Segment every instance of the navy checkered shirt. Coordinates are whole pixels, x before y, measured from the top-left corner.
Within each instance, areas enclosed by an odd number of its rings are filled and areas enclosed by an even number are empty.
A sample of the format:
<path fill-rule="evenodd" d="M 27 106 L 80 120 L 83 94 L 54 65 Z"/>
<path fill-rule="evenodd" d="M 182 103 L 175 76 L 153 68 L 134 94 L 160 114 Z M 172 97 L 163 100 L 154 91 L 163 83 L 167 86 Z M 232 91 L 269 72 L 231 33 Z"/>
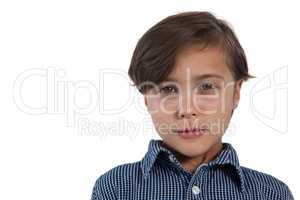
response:
<path fill-rule="evenodd" d="M 142 160 L 138 162 L 123 164 L 115 167 L 100 176 L 96 181 L 93 190 L 91 200 L 112 200 L 116 199 L 129 200 L 190 200 L 194 199 L 217 200 L 294 200 L 292 193 L 287 185 L 273 176 L 244 167 L 240 166 L 237 154 L 231 144 L 227 143 L 223 143 L 223 150 L 217 155 L 215 159 L 205 164 L 200 165 L 193 174 L 185 170 L 173 153 L 162 145 L 162 140 L 153 139 L 149 142 L 148 151 Z"/>

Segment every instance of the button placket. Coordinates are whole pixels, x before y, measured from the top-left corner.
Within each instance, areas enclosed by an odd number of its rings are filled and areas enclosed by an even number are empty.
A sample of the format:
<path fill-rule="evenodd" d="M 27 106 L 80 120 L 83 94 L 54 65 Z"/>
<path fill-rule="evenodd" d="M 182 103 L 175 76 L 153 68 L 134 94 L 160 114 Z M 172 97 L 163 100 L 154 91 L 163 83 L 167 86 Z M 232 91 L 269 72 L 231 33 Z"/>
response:
<path fill-rule="evenodd" d="M 201 191 L 201 189 L 196 185 L 195 184 L 192 188 L 192 192 L 194 195 L 198 195 Z"/>
<path fill-rule="evenodd" d="M 201 187 L 201 183 L 195 180 L 197 179 L 201 179 L 201 177 L 204 173 L 204 172 L 208 165 L 205 163 L 203 164 L 201 164 L 197 169 L 192 178 L 190 182 L 190 186 L 192 194 L 194 195 L 198 195 L 202 192 Z"/>

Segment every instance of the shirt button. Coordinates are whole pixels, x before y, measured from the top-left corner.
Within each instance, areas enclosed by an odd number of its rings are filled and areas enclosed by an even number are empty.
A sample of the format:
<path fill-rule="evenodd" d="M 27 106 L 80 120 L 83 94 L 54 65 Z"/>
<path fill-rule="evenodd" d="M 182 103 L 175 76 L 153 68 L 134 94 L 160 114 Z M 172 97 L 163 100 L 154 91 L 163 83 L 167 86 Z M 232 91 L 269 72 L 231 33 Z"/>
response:
<path fill-rule="evenodd" d="M 197 186 L 193 186 L 192 189 L 193 194 L 198 195 L 200 192 L 200 188 Z"/>

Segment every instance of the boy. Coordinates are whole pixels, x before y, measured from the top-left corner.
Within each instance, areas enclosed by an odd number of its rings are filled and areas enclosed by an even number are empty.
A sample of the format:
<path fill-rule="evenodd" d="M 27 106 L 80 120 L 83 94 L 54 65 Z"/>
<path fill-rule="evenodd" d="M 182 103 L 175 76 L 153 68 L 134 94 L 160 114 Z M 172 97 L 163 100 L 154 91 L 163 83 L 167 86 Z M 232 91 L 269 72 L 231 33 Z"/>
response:
<path fill-rule="evenodd" d="M 92 200 L 111 200 L 115 199 L 134 200 L 175 200 L 200 199 L 225 200 L 229 199 L 262 200 L 291 200 L 293 197 L 287 185 L 273 176 L 244 167 L 239 164 L 237 154 L 231 144 L 222 142 L 222 137 L 226 130 L 234 110 L 238 105 L 240 97 L 240 91 L 243 81 L 253 77 L 249 74 L 245 54 L 235 34 L 225 21 L 218 19 L 209 12 L 186 12 L 170 16 L 161 21 L 147 31 L 139 41 L 133 54 L 128 74 L 138 89 L 144 96 L 145 104 L 155 127 L 162 140 L 151 140 L 148 147 L 148 151 L 142 160 L 138 162 L 120 165 L 108 171 L 98 178 L 93 189 Z"/>

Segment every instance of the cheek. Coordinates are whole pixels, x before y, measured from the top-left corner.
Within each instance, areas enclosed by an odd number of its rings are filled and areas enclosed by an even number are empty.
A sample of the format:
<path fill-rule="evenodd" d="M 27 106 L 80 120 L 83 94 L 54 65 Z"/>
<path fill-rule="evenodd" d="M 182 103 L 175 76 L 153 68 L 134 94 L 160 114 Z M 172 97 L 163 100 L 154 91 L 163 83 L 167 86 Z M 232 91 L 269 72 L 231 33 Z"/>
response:
<path fill-rule="evenodd" d="M 220 103 L 220 99 L 219 97 L 211 96 L 203 96 L 195 98 L 195 102 L 194 102 L 197 108 L 199 113 L 204 114 L 212 114 L 217 112 Z"/>
<path fill-rule="evenodd" d="M 230 114 L 233 108 L 233 90 L 229 89 L 231 90 L 226 90 L 228 91 L 224 94 L 223 107 L 224 107 L 223 110 L 225 112 L 230 112 Z"/>
<path fill-rule="evenodd" d="M 167 122 L 172 120 L 172 117 L 176 108 L 176 102 L 174 99 L 170 98 L 155 98 L 148 102 L 148 111 L 152 118 L 153 122 L 157 124 L 162 123 L 167 123 Z"/>
<path fill-rule="evenodd" d="M 176 111 L 178 103 L 178 98 L 175 96 L 169 96 L 167 97 L 158 97 L 156 98 L 151 100 L 148 105 L 148 111 L 152 111 L 151 112 L 150 114 L 154 114 L 156 115 L 163 116 L 167 117 L 169 115 L 173 115 Z"/>
<path fill-rule="evenodd" d="M 219 95 L 204 95 L 196 97 L 194 102 L 196 106 L 198 113 L 212 119 L 217 118 L 226 118 L 230 117 L 232 109 L 233 98 L 232 97 L 232 92 L 229 92 L 225 93 L 225 92 Z"/>
<path fill-rule="evenodd" d="M 160 102 L 158 97 L 153 95 L 154 96 L 147 96 L 147 111 L 148 111 L 150 115 L 154 115 L 155 114 L 159 111 L 159 107 L 160 103 L 158 102 Z"/>
<path fill-rule="evenodd" d="M 177 108 L 178 102 L 178 97 L 176 96 L 168 96 L 170 97 L 161 98 L 159 101 L 160 106 L 159 107 L 159 111 L 161 114 L 168 115 L 174 114 L 174 111 L 175 113 Z"/>

